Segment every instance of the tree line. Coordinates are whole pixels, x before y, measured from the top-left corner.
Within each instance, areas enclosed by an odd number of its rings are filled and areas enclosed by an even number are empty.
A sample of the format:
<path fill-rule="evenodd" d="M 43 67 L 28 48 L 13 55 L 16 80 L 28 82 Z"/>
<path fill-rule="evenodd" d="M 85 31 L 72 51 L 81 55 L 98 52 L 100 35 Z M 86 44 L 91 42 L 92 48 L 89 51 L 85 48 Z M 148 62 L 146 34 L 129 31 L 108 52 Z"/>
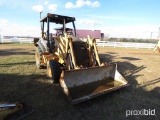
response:
<path fill-rule="evenodd" d="M 104 41 L 119 42 L 135 42 L 138 43 L 136 42 L 141 43 L 157 43 L 158 39 L 144 39 L 130 38 L 103 38 Z"/>

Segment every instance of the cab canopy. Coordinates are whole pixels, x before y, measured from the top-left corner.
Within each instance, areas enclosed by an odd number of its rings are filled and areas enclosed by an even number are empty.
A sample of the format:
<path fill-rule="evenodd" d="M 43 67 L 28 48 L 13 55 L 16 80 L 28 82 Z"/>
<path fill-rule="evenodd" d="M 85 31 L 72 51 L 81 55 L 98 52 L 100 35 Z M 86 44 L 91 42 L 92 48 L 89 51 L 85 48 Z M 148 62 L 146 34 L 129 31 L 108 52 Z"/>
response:
<path fill-rule="evenodd" d="M 47 16 L 46 16 L 39 21 L 42 22 L 47 22 L 47 19 L 49 16 L 50 20 L 49 22 L 52 22 L 58 24 L 63 24 L 65 19 L 65 23 L 67 23 L 75 21 L 75 17 L 61 16 L 63 15 L 52 14 L 48 13 Z"/>

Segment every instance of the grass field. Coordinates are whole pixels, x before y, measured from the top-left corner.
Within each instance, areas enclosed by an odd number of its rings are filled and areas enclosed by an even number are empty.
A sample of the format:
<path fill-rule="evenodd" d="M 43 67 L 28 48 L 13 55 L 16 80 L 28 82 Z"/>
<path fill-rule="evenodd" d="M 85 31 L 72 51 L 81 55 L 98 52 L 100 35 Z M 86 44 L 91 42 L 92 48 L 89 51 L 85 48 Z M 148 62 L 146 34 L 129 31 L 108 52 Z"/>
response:
<path fill-rule="evenodd" d="M 46 70 L 42 69 L 40 70 L 36 68 L 35 63 L 35 57 L 34 55 L 35 49 L 33 45 L 25 44 L 0 44 L 0 103 L 7 103 L 24 102 L 30 105 L 34 108 L 35 112 L 31 115 L 26 118 L 26 120 L 122 120 L 126 119 L 137 120 L 159 120 L 160 118 L 160 64 L 160 54 L 155 54 L 152 50 L 142 49 L 132 49 L 118 48 L 98 47 L 99 53 L 102 61 L 105 61 L 109 63 L 117 63 L 118 70 L 125 78 L 129 82 L 130 86 L 104 95 L 88 101 L 73 106 L 68 102 L 66 97 L 63 93 L 58 85 L 51 84 L 50 80 L 46 76 Z M 144 110 L 142 109 L 151 110 L 155 109 L 155 116 L 135 115 L 131 115 L 126 118 L 126 111 L 129 110 Z"/>

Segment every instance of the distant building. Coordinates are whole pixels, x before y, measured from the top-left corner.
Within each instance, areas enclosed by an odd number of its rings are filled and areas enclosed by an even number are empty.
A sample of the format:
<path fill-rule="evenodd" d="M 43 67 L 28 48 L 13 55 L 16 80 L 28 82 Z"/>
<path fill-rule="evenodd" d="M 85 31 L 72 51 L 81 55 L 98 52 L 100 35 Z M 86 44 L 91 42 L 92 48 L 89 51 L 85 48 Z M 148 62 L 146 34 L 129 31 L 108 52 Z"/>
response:
<path fill-rule="evenodd" d="M 98 41 L 99 40 L 103 40 L 104 36 L 104 33 L 101 33 L 101 30 L 88 30 L 80 29 L 82 30 L 78 29 L 77 28 L 76 33 L 77 37 L 81 38 L 84 39 L 82 38 L 87 38 L 89 34 L 90 38 L 94 38 Z M 56 33 L 53 33 L 52 36 L 55 37 L 58 35 L 61 35 L 63 30 L 61 29 L 63 28 L 56 28 L 55 31 L 56 29 Z M 70 28 L 66 28 L 67 33 L 72 32 L 74 32 L 71 30 L 74 30 Z"/>
<path fill-rule="evenodd" d="M 77 36 L 80 38 L 87 38 L 88 34 L 91 38 L 95 38 L 96 40 L 100 40 L 104 37 L 104 33 L 101 33 L 101 30 L 93 30 L 95 31 L 91 30 L 76 30 Z"/>

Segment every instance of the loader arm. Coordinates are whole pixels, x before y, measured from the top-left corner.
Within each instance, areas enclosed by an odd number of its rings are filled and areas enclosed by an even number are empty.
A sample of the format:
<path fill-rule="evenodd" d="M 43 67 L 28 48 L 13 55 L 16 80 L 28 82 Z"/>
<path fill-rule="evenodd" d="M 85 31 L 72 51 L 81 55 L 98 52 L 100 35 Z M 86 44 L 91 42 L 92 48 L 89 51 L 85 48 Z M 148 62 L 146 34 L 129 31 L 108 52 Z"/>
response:
<path fill-rule="evenodd" d="M 96 63 L 94 62 L 97 62 L 98 66 L 101 66 L 100 57 L 99 59 L 98 51 L 96 45 L 96 40 L 95 39 L 91 39 L 89 35 L 88 34 L 88 39 L 89 51 L 89 55 L 90 61 L 89 59 L 90 65 L 91 66 L 96 66 Z"/>
<path fill-rule="evenodd" d="M 56 37 L 55 40 L 55 46 L 59 47 L 58 48 L 58 50 L 54 53 L 57 54 L 59 56 L 62 56 L 60 57 L 59 57 L 59 61 L 61 64 L 66 63 L 73 64 L 72 70 L 73 69 L 79 69 L 79 68 L 76 63 L 75 55 L 74 53 L 73 46 L 72 42 L 73 42 L 71 37 L 68 37 L 65 33 L 64 37 L 60 36 Z M 68 60 L 69 55 L 69 53 L 71 58 L 69 59 Z M 72 69 L 69 67 L 65 68 L 68 69 Z"/>
<path fill-rule="evenodd" d="M 71 51 L 69 51 L 71 55 L 72 60 L 69 62 L 72 62 L 74 66 L 73 70 L 74 69 L 79 69 L 79 67 L 77 66 L 74 52 L 73 48 L 72 39 L 73 38 L 70 38 L 68 39 L 69 43 L 69 50 Z"/>

